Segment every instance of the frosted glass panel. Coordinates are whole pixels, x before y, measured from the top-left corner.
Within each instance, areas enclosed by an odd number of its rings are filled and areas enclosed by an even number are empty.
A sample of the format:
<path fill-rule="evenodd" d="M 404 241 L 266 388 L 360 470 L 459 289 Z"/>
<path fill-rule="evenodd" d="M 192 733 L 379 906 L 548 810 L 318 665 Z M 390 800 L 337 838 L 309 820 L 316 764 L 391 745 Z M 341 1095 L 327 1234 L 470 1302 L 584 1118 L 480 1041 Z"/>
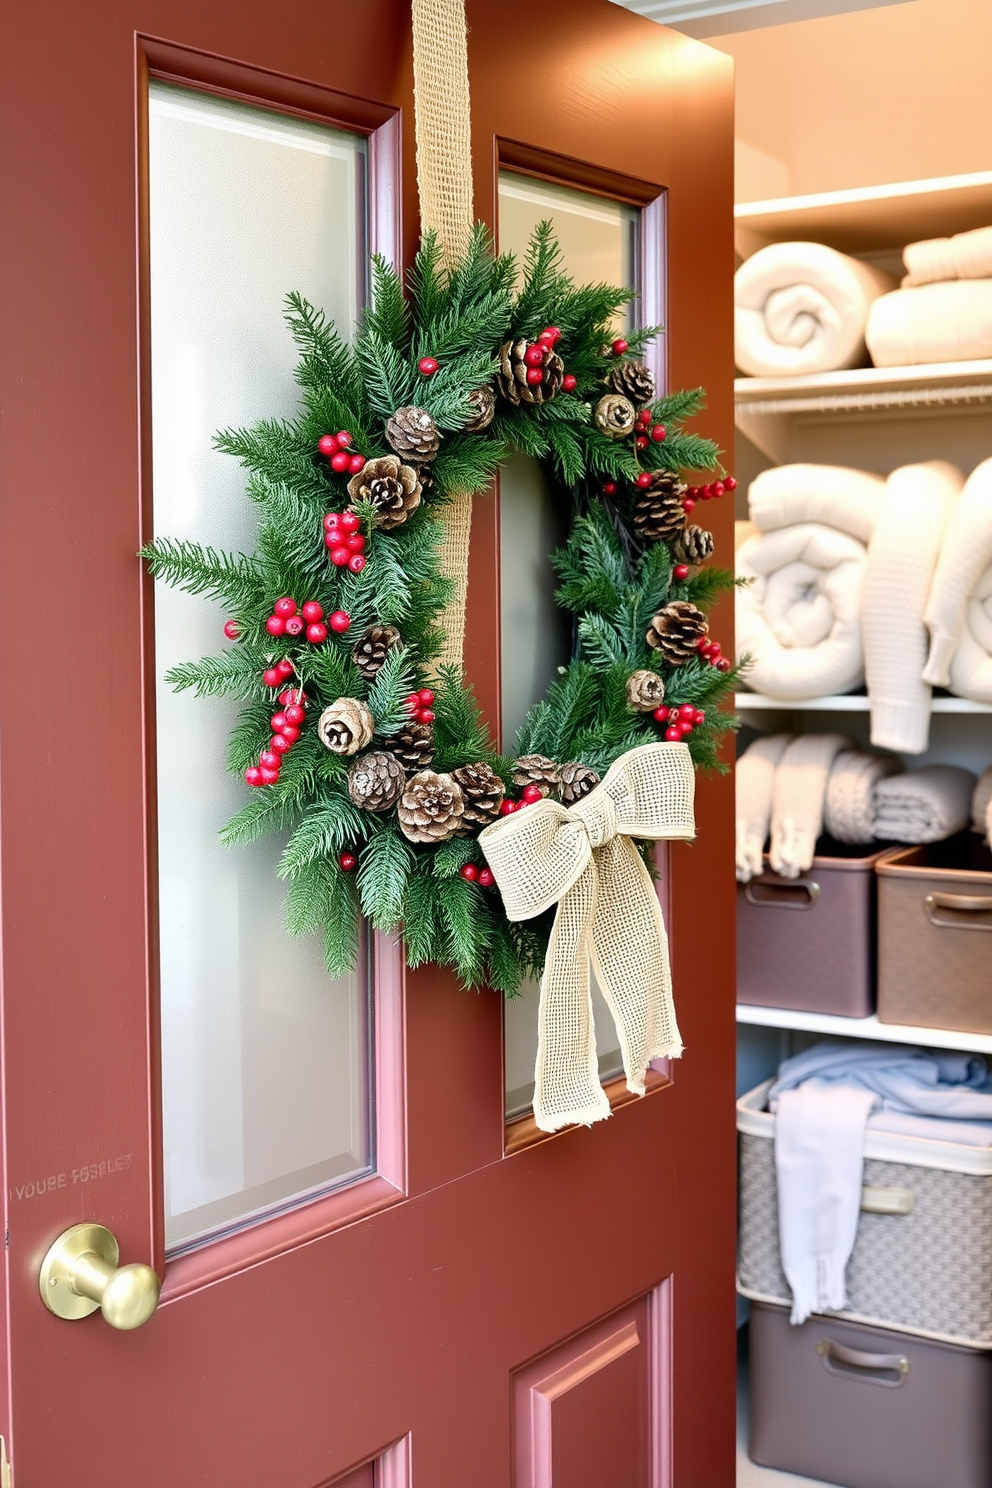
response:
<path fill-rule="evenodd" d="M 530 457 L 517 456 L 502 468 L 500 479 L 501 568 L 502 736 L 505 751 L 513 750 L 515 736 L 530 706 L 544 694 L 557 669 L 568 662 L 571 650 L 571 621 L 554 603 L 555 576 L 548 556 L 567 536 L 568 516 L 552 496 L 540 465 Z M 629 206 L 572 189 L 502 172 L 499 187 L 499 247 L 522 260 L 533 229 L 545 218 L 553 222 L 567 272 L 578 282 L 603 282 L 636 287 L 638 212 Z M 526 982 L 520 998 L 506 1005 L 505 1060 L 507 1116 L 517 1115 L 530 1107 L 533 1095 L 533 1069 L 537 1043 L 537 985 Z M 622 1069 L 616 1029 L 597 987 L 594 992 L 600 1073 L 605 1079 Z M 617 331 L 627 323 L 626 314 L 617 318 Z"/>
<path fill-rule="evenodd" d="M 160 680 L 171 664 L 221 650 L 223 616 L 216 605 L 156 586 L 160 914 L 166 1234 L 172 1248 L 245 1221 L 370 1169 L 369 977 L 367 964 L 339 982 L 328 979 L 317 940 L 289 938 L 281 927 L 284 887 L 275 872 L 283 842 L 272 837 L 245 849 L 223 847 L 218 831 L 247 798 L 246 787 L 225 772 L 226 746 L 236 704 L 175 694 Z M 150 217 L 155 531 L 234 550 L 252 548 L 255 510 L 244 494 L 244 471 L 211 447 L 215 430 L 294 412 L 293 345 L 281 315 L 285 293 L 297 288 L 349 330 L 360 307 L 364 258 L 364 145 L 356 137 L 179 89 L 152 85 L 150 99 Z"/>

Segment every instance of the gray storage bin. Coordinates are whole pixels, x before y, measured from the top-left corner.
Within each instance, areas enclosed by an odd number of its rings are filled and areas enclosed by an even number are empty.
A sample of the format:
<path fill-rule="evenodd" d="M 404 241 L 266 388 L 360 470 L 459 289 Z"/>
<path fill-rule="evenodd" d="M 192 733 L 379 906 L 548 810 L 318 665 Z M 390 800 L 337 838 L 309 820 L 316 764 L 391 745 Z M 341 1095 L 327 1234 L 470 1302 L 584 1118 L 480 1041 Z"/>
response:
<path fill-rule="evenodd" d="M 786 1310 L 757 1303 L 751 1308 L 749 1454 L 758 1464 L 852 1488 L 988 1488 L 992 1482 L 992 1354 L 818 1315 L 793 1328 Z"/>
<path fill-rule="evenodd" d="M 992 1149 L 871 1131 L 866 1133 L 863 1204 L 855 1245 L 847 1271 L 848 1307 L 840 1316 L 982 1349 L 992 1349 Z M 740 1292 L 754 1300 L 788 1304 L 791 1294 L 780 1261 L 773 1116 L 765 1109 L 770 1080 L 740 1098 L 737 1119 L 740 1149 L 740 1189 L 738 1279 Z"/>
<path fill-rule="evenodd" d="M 768 869 L 759 877 L 737 888 L 738 1002 L 855 1017 L 868 1017 L 875 1008 L 875 933 L 876 865 L 886 852 L 876 844 L 849 846 L 821 837 L 811 869 L 796 880 L 783 879 Z"/>

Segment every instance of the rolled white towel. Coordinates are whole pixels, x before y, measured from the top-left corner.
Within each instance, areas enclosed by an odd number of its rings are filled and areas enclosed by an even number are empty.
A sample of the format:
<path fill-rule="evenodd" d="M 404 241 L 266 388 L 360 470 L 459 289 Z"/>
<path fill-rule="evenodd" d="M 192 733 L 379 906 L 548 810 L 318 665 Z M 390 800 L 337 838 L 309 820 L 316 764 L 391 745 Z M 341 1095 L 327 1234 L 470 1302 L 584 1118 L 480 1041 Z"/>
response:
<path fill-rule="evenodd" d="M 748 507 L 750 519 L 760 531 L 767 532 L 802 523 L 815 523 L 835 528 L 867 544 L 872 536 L 885 500 L 885 481 L 883 477 L 854 468 L 804 463 L 793 463 L 768 469 L 758 475 L 748 488 Z"/>
<path fill-rule="evenodd" d="M 973 471 L 951 513 L 938 560 L 924 617 L 930 632 L 930 648 L 923 679 L 934 686 L 950 686 L 958 695 L 982 702 L 992 702 L 992 459 L 985 460 Z"/>
<path fill-rule="evenodd" d="M 931 690 L 922 677 L 927 655 L 927 636 L 923 618 L 946 524 L 965 481 L 960 471 L 944 461 L 902 467 L 889 475 L 883 509 L 868 549 L 862 609 L 865 669 L 871 708 L 871 742 L 877 746 L 911 754 L 925 752 L 929 737 Z"/>
<path fill-rule="evenodd" d="M 774 244 L 759 250 L 738 269 L 735 278 L 735 355 L 738 367 L 749 376 L 771 376 L 811 374 L 863 364 L 865 357 L 865 328 L 870 304 L 896 284 L 892 276 L 819 243 L 794 242 Z"/>
<path fill-rule="evenodd" d="M 852 749 L 855 745 L 850 738 L 837 734 L 818 735 L 799 735 L 789 743 L 776 769 L 773 783 L 771 833 L 769 861 L 773 871 L 786 878 L 796 878 L 811 867 L 816 841 L 823 829 L 823 816 L 828 777 L 835 758 L 841 751 Z"/>
<path fill-rule="evenodd" d="M 874 365 L 881 367 L 960 361 L 992 357 L 992 278 L 947 281 L 898 290 L 876 299 L 870 308 L 865 336 Z"/>
<path fill-rule="evenodd" d="M 906 246 L 903 251 L 903 262 L 907 271 L 902 281 L 902 287 L 915 287 L 942 280 L 992 278 L 992 227 L 984 227 L 956 234 L 950 237 L 919 241 Z"/>
<path fill-rule="evenodd" d="M 903 770 L 902 762 L 893 755 L 872 754 L 858 750 L 841 751 L 836 757 L 828 777 L 824 806 L 824 829 L 835 840 L 850 844 L 866 844 L 876 839 L 874 788 L 880 779 Z"/>
<path fill-rule="evenodd" d="M 769 834 L 775 771 L 792 737 L 787 733 L 757 738 L 737 761 L 735 777 L 736 805 L 736 875 L 739 882 L 746 883 L 763 872 L 763 850 Z"/>
<path fill-rule="evenodd" d="M 992 847 L 992 766 L 989 766 L 979 778 L 972 796 L 972 829 L 986 838 Z"/>
<path fill-rule="evenodd" d="M 963 829 L 971 822 L 971 804 L 977 780 L 972 772 L 957 766 L 933 765 L 880 780 L 874 788 L 876 834 L 880 839 L 915 844 L 940 841 Z"/>

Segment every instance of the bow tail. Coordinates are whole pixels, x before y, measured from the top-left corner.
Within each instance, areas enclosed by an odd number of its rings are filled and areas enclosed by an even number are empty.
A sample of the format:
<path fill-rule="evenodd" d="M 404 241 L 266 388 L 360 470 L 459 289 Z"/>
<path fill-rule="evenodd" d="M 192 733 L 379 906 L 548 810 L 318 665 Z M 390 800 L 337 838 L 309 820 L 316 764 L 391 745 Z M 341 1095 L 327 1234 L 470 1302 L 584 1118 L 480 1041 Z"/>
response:
<path fill-rule="evenodd" d="M 617 1026 L 629 1091 L 644 1094 L 647 1066 L 654 1057 L 677 1057 L 683 1052 L 672 996 L 667 934 L 653 882 L 630 837 L 618 835 L 594 853 L 599 882 L 598 902 L 594 919 L 591 952 L 599 982 Z"/>
<path fill-rule="evenodd" d="M 539 1128 L 550 1133 L 571 1124 L 587 1124 L 610 1117 L 610 1105 L 599 1080 L 590 983 L 590 944 L 597 900 L 596 870 L 591 862 L 560 902 L 553 926 L 540 991 L 538 1048 L 535 1075 L 534 1117 Z"/>

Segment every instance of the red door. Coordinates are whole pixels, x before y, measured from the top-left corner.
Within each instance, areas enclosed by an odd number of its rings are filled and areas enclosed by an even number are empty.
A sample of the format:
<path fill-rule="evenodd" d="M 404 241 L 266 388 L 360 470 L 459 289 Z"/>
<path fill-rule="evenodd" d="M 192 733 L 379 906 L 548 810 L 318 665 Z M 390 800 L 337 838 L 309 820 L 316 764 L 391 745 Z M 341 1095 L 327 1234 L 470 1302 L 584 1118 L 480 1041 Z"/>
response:
<path fill-rule="evenodd" d="M 370 1131 L 357 1177 L 298 1184 L 306 1202 L 268 1203 L 242 1178 L 262 1219 L 237 1217 L 167 1251 L 161 1083 L 159 836 L 152 592 L 133 555 L 150 528 L 153 498 L 147 131 L 149 77 L 368 141 L 368 237 L 405 262 L 416 244 L 409 13 L 400 0 L 266 5 L 225 0 L 53 0 L 4 10 L 2 41 L 3 334 L 0 688 L 6 1380 L 0 1422 L 18 1488 L 139 1488 L 422 1484 L 424 1488 L 725 1488 L 733 1483 L 734 1223 L 731 798 L 726 780 L 699 782 L 696 845 L 673 848 L 667 885 L 675 983 L 686 1056 L 639 1101 L 615 1096 L 611 1122 L 546 1138 L 526 1120 L 504 1124 L 502 1006 L 494 995 L 467 995 L 436 969 L 403 975 L 389 946 L 377 947 Z M 633 204 L 666 323 L 667 383 L 710 389 L 705 432 L 730 446 L 731 90 L 727 59 L 601 0 L 469 2 L 476 213 L 495 224 L 499 166 Z M 54 1239 L 83 1220 L 104 1224 L 119 1240 L 122 1262 L 150 1262 L 164 1279 L 159 1307 L 145 1327 L 120 1333 L 96 1315 L 70 1322 L 51 1316 L 39 1297 L 39 1267 Z M 499 702 L 498 500 L 475 504 L 468 666 L 492 718 Z M 730 552 L 730 512 L 718 512 L 717 539 Z M 232 1069 L 217 1065 L 204 1084 L 222 1087 Z"/>

